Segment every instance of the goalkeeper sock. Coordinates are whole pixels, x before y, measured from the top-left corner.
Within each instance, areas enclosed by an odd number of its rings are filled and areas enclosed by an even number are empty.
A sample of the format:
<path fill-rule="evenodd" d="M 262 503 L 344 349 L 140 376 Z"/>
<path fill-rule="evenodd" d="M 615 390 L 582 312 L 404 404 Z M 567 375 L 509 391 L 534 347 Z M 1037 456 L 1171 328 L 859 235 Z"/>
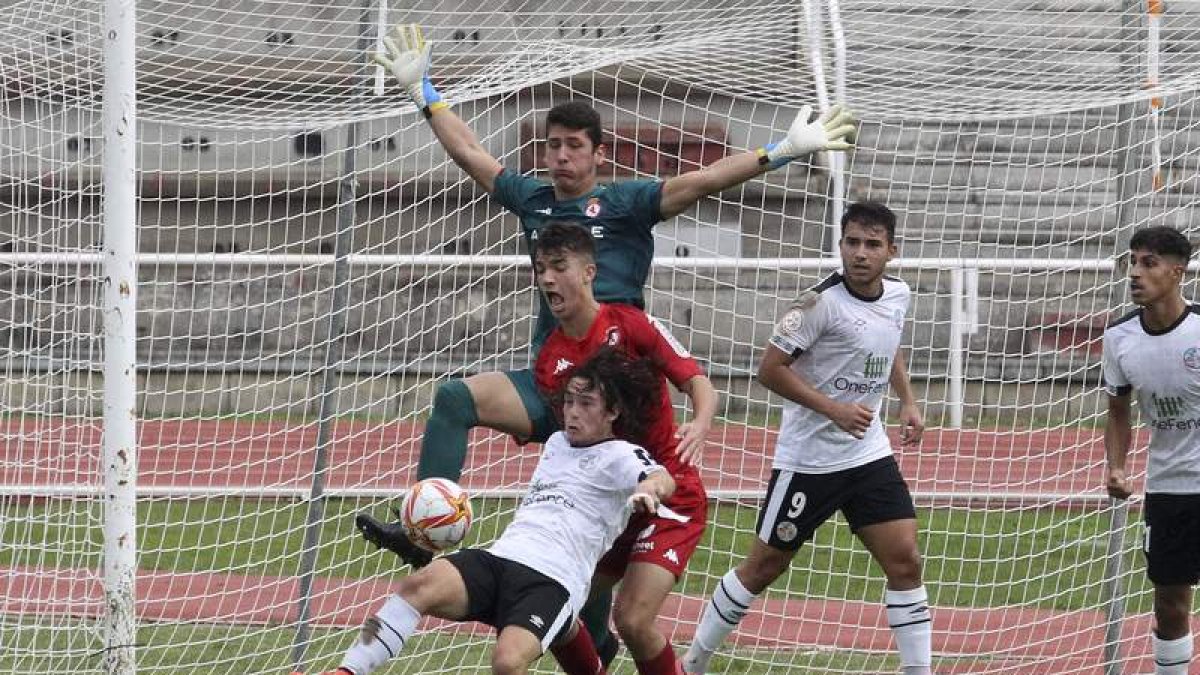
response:
<path fill-rule="evenodd" d="M 594 644 L 598 652 L 603 652 L 603 647 L 607 646 L 607 642 L 616 638 L 609 629 L 609 620 L 612 601 L 612 588 L 594 588 L 580 612 L 579 618 Z"/>
<path fill-rule="evenodd" d="M 349 649 L 343 659 L 341 666 L 357 675 L 367 675 L 400 652 L 406 641 L 416 629 L 421 615 L 406 601 L 398 595 L 392 595 L 376 614 L 365 622 L 360 640 Z"/>
<path fill-rule="evenodd" d="M 932 626 L 926 590 L 921 586 L 914 589 L 900 591 L 889 589 L 885 590 L 886 615 L 896 641 L 904 674 L 909 675 L 926 675 L 931 672 L 931 644 Z"/>
<path fill-rule="evenodd" d="M 551 651 L 566 675 L 600 675 L 605 672 L 603 665 L 591 637 L 582 624 L 577 619 L 577 627 L 576 634 L 571 640 L 551 647 Z"/>
<path fill-rule="evenodd" d="M 1189 666 L 1193 653 L 1193 638 L 1191 634 L 1174 640 L 1163 640 L 1153 633 L 1152 640 L 1156 675 L 1187 675 Z"/>
<path fill-rule="evenodd" d="M 440 477 L 456 481 L 460 478 L 467 451 L 468 431 L 479 422 L 474 400 L 464 380 L 456 379 L 441 384 L 437 387 L 433 402 L 433 410 L 423 433 L 417 479 Z"/>
<path fill-rule="evenodd" d="M 730 570 L 722 579 L 710 602 L 706 605 L 692 643 L 683 659 L 683 670 L 688 673 L 703 673 L 707 668 L 709 659 L 728 635 L 740 622 L 757 596 L 746 589 L 734 570 Z"/>

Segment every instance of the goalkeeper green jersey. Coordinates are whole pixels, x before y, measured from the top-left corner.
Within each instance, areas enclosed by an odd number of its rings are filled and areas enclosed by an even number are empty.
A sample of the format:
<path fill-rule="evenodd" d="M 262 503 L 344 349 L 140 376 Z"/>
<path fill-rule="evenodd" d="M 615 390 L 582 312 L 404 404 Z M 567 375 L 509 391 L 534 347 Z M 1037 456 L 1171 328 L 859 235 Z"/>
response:
<path fill-rule="evenodd" d="M 588 193 L 576 199 L 557 201 L 552 183 L 503 170 L 496 178 L 493 196 L 519 218 L 530 252 L 539 230 L 554 222 L 572 222 L 588 227 L 595 241 L 597 273 L 594 283 L 594 296 L 600 302 L 630 304 L 644 310 L 643 291 L 651 265 L 654 249 L 652 227 L 661 220 L 660 204 L 662 183 L 658 180 L 632 180 L 598 185 Z M 539 310 L 532 346 L 534 355 L 557 323 L 540 293 Z"/>

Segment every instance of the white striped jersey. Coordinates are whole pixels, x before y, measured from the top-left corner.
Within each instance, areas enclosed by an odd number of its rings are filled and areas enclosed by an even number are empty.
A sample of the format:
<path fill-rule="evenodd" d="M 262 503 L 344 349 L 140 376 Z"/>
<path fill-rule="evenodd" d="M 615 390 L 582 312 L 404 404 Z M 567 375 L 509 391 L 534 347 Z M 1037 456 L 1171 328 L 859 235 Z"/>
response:
<path fill-rule="evenodd" d="M 1105 330 L 1103 340 L 1103 376 L 1107 394 L 1114 396 L 1135 393 L 1142 418 L 1151 430 L 1148 458 L 1146 492 L 1200 495 L 1200 306 L 1192 305 L 1175 324 L 1162 331 L 1151 331 L 1144 326 L 1140 308 L 1115 321 Z"/>
<path fill-rule="evenodd" d="M 909 287 L 902 279 L 884 276 L 882 294 L 877 298 L 865 298 L 857 295 L 847 287 L 841 274 L 835 273 L 801 296 L 793 307 L 780 319 L 769 343 L 794 358 L 791 368 L 797 375 L 831 399 L 860 404 L 874 411 L 875 416 L 863 439 L 856 439 L 822 414 L 788 400 L 784 400 L 782 420 L 773 464 L 774 468 L 804 473 L 829 473 L 863 465 L 891 454 L 892 450 L 879 413 L 889 383 L 892 365 L 900 343 L 911 294 Z"/>
<path fill-rule="evenodd" d="M 545 444 L 527 492 L 516 509 L 514 519 L 488 550 L 495 555 L 521 563 L 559 582 L 569 592 L 571 605 L 576 613 L 581 609 L 596 565 L 626 526 L 631 511 L 627 501 L 640 481 L 650 472 L 663 470 L 642 447 L 620 440 L 613 439 L 586 446 L 572 446 L 561 431 L 553 434 Z"/>

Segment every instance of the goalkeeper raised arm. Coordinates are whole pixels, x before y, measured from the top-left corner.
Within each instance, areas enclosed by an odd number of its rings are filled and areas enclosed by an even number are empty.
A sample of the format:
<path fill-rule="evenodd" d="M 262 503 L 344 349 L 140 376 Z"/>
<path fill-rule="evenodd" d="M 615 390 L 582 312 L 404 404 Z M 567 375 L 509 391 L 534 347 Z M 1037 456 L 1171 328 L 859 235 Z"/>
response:
<path fill-rule="evenodd" d="M 784 138 L 759 149 L 727 157 L 709 166 L 664 180 L 632 180 L 600 185 L 597 174 L 606 161 L 607 148 L 603 145 L 600 117 L 592 107 L 579 101 L 557 105 L 547 113 L 544 161 L 550 172 L 550 182 L 525 177 L 505 169 L 480 143 L 474 132 L 454 112 L 430 80 L 432 45 L 424 40 L 420 26 L 402 23 L 384 40 L 385 50 L 371 55 L 375 62 L 389 70 L 427 121 L 450 158 L 483 188 L 519 218 L 527 241 L 549 222 L 566 220 L 589 223 L 598 241 L 597 301 L 643 305 L 642 293 L 654 249 L 650 230 L 656 223 L 682 213 L 704 197 L 729 188 L 818 151 L 850 150 L 855 127 L 851 114 L 837 106 L 816 120 L 809 105 L 802 108 Z M 553 320 L 542 306 L 535 345 L 549 333 Z"/>

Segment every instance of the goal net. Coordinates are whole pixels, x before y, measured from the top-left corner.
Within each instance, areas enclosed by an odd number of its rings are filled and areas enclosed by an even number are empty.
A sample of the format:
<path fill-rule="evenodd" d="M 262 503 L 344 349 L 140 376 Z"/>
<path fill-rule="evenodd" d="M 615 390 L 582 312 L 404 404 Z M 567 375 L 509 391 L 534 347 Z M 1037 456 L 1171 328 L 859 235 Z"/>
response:
<path fill-rule="evenodd" d="M 1128 309 L 1120 259 L 1135 228 L 1167 223 L 1196 236 L 1200 4 L 1085 0 L 1014 1 L 544 0 L 389 2 L 385 0 L 141 0 L 137 5 L 138 476 L 135 646 L 112 644 L 103 628 L 103 226 L 101 193 L 104 3 L 93 0 L 0 0 L 0 637 L 0 673 L 103 673 L 106 649 L 134 649 L 139 673 L 316 672 L 333 668 L 361 624 L 407 570 L 357 538 L 352 515 L 367 510 L 382 518 L 414 477 L 420 435 L 435 385 L 448 378 L 527 366 L 535 296 L 518 223 L 449 161 L 418 112 L 364 55 L 392 23 L 421 23 L 433 44 L 433 75 L 441 92 L 506 168 L 540 176 L 542 117 L 553 104 L 576 99 L 595 105 L 606 123 L 610 178 L 670 177 L 782 137 L 800 106 L 845 102 L 861 120 L 855 151 L 798 162 L 715 196 L 657 226 L 647 307 L 704 363 L 722 398 L 703 462 L 711 517 L 703 544 L 662 611 L 661 625 L 678 650 L 690 643 L 705 599 L 749 547 L 770 464 L 780 405 L 752 377 L 778 310 L 837 266 L 835 217 L 849 201 L 880 199 L 901 216 L 895 269 L 915 291 L 903 344 L 929 430 L 922 445 L 897 454 L 916 498 L 938 673 L 1126 673 L 1150 671 L 1150 597 L 1140 550 L 1140 499 L 1118 507 L 1104 497 L 1099 338 L 1107 319 Z M 884 578 L 838 515 L 816 535 L 713 659 L 714 673 L 874 673 L 900 670 L 882 606 Z M 487 543 L 503 529 L 537 456 L 497 434 L 475 432 L 463 482 L 475 494 L 472 543 Z M 481 627 L 428 621 L 385 673 L 486 672 L 493 636 Z M 1131 461 L 1139 482 L 1146 466 L 1141 435 Z M 615 672 L 635 672 L 624 651 Z"/>

